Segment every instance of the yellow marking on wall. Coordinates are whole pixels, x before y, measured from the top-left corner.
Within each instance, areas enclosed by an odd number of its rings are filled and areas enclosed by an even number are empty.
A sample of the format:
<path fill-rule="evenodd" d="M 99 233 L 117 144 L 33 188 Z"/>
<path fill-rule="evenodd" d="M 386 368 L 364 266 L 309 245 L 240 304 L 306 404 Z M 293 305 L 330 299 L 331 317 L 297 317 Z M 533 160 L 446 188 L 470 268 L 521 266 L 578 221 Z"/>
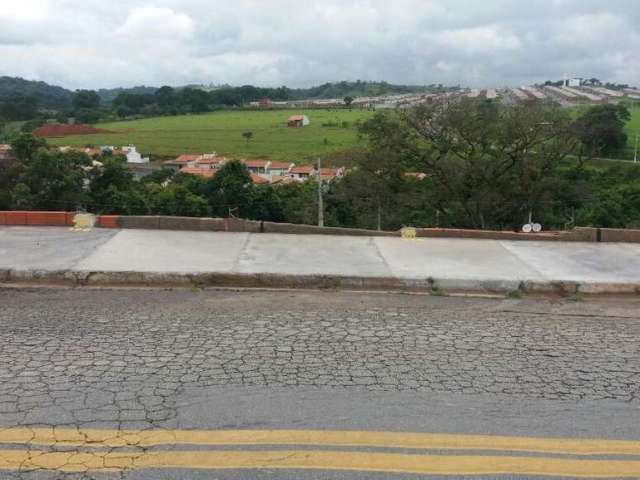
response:
<path fill-rule="evenodd" d="M 192 451 L 137 453 L 113 453 L 39 452 L 16 450 L 0 450 L 0 470 L 43 469 L 64 472 L 105 471 L 119 471 L 137 469 L 287 469 L 342 470 L 441 475 L 540 475 L 574 477 L 623 478 L 640 476 L 640 461 L 567 459 L 535 457 L 414 455 L 385 453 L 315 451 Z"/>
<path fill-rule="evenodd" d="M 70 446 L 99 447 L 178 445 L 192 444 L 229 446 L 242 445 L 290 445 L 348 447 L 370 447 L 445 450 L 477 450 L 548 453 L 578 455 L 640 455 L 640 441 L 624 440 L 554 438 L 520 437 L 484 435 L 444 434 L 397 432 L 349 431 L 327 430 L 118 430 L 40 428 L 8 428 L 0 431 L 0 444 L 66 445 Z"/>
<path fill-rule="evenodd" d="M 79 213 L 74 216 L 73 221 L 74 227 L 71 228 L 71 230 L 76 231 L 90 231 L 95 224 L 95 215 L 91 214 L 83 213 Z"/>
<path fill-rule="evenodd" d="M 402 238 L 406 239 L 415 240 L 417 237 L 417 231 L 415 228 L 411 227 L 404 227 L 400 230 Z"/>

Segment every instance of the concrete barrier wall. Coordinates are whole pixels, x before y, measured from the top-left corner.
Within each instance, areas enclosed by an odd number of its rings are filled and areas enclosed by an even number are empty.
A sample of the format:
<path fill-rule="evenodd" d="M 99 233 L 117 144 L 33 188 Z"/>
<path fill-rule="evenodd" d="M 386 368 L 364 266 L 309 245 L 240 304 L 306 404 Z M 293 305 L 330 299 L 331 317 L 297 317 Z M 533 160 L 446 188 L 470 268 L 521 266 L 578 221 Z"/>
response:
<path fill-rule="evenodd" d="M 194 217 L 183 217 L 159 216 L 158 219 L 158 228 L 168 230 L 200 230 L 200 225 L 201 223 L 200 218 Z"/>
<path fill-rule="evenodd" d="M 562 232 L 567 235 L 568 241 L 599 242 L 600 241 L 598 235 L 598 228 L 590 227 L 576 227 L 570 231 Z"/>
<path fill-rule="evenodd" d="M 103 228 L 120 228 L 120 215 L 98 215 L 96 218 L 96 226 Z"/>
<path fill-rule="evenodd" d="M 248 231 L 244 229 L 251 228 L 249 221 L 233 219 L 189 217 L 156 216 L 118 216 L 117 225 L 122 228 L 158 229 L 173 230 L 214 231 Z M 252 222 L 258 224 L 252 228 L 259 231 L 259 222 Z M 227 222 L 230 220 L 238 220 L 233 222 Z"/>
<path fill-rule="evenodd" d="M 200 218 L 200 230 L 207 231 L 225 231 L 225 219 L 219 218 Z"/>
<path fill-rule="evenodd" d="M 159 229 L 159 216 L 120 216 L 119 222 L 120 228 L 147 229 Z"/>
<path fill-rule="evenodd" d="M 235 218 L 211 218 L 189 217 L 97 215 L 96 226 L 103 228 L 126 228 L 234 232 L 335 235 L 360 236 L 399 236 L 400 232 L 368 230 L 336 227 L 320 227 L 312 225 L 255 221 Z M 586 227 L 577 227 L 572 230 L 566 231 L 534 233 L 525 234 L 520 232 L 437 228 L 416 228 L 417 237 L 434 238 L 467 238 L 500 240 L 608 242 L 640 243 L 640 229 L 617 229 Z M 74 212 L 10 211 L 0 211 L 0 225 L 73 226 Z"/>
<path fill-rule="evenodd" d="M 242 219 L 236 218 L 225 218 L 224 221 L 225 227 L 225 231 L 234 232 L 242 232 L 257 233 L 261 233 L 262 230 L 261 225 L 262 222 Z"/>
<path fill-rule="evenodd" d="M 640 230 L 636 229 L 612 229 L 604 228 L 600 230 L 600 241 L 605 242 L 613 242 L 636 243 L 640 243 Z"/>
<path fill-rule="evenodd" d="M 335 227 L 321 227 L 310 225 L 283 223 L 267 222 L 263 222 L 262 232 L 267 233 L 302 234 L 344 235 L 349 236 L 399 236 L 400 232 L 391 232 L 368 230 L 347 228 Z"/>
<path fill-rule="evenodd" d="M 0 225 L 17 225 L 52 226 L 68 226 L 73 225 L 73 221 L 74 213 L 60 211 L 56 212 L 48 211 L 4 211 L 0 213 Z"/>

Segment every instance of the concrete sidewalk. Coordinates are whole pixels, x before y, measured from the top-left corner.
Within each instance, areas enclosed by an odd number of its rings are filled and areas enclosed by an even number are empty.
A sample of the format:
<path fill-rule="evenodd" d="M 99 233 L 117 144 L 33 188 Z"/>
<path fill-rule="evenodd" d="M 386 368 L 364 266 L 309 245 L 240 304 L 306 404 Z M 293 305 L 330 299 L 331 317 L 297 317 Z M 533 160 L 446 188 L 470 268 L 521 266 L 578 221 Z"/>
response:
<path fill-rule="evenodd" d="M 366 237 L 143 230 L 93 230 L 89 232 L 73 232 L 67 228 L 51 227 L 0 227 L 0 279 L 15 283 L 28 281 L 61 282 L 76 284 L 149 284 L 164 285 L 189 284 L 225 286 L 306 287 L 414 290 L 510 291 L 514 290 L 598 293 L 640 293 L 640 244 L 536 242 L 436 238 L 408 240 L 390 237 Z"/>

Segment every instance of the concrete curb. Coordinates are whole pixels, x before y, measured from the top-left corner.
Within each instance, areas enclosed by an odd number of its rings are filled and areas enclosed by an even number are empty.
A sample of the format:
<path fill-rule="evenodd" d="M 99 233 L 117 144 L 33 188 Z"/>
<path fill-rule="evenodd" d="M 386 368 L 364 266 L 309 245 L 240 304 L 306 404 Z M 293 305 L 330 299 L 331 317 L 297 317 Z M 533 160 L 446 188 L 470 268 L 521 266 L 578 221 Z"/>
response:
<path fill-rule="evenodd" d="M 253 274 L 220 272 L 203 273 L 106 271 L 42 270 L 28 270 L 2 269 L 0 273 L 0 284 L 62 285 L 75 287 L 90 286 L 103 286 L 190 287 L 216 287 L 239 288 L 372 290 L 404 292 L 422 292 L 440 294 L 460 292 L 467 293 L 484 293 L 505 294 L 516 291 L 525 294 L 554 294 L 565 296 L 580 294 L 595 294 L 636 295 L 640 294 L 640 284 L 595 282 L 583 283 L 568 281 L 552 281 L 544 282 L 500 280 L 439 279 L 435 278 L 416 279 L 387 277 L 360 277 L 333 275 L 302 275 L 257 273 Z"/>

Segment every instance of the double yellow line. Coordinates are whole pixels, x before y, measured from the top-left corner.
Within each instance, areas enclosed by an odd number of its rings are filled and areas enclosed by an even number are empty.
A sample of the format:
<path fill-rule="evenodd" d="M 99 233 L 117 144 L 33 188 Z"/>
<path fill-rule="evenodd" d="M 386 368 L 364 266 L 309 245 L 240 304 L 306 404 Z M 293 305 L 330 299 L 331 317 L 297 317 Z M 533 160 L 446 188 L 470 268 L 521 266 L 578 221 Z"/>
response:
<path fill-rule="evenodd" d="M 33 447 L 56 446 L 81 447 L 83 451 L 48 452 L 38 448 L 0 450 L 0 470 L 9 470 L 37 468 L 70 472 L 99 470 L 108 471 L 155 468 L 218 469 L 301 469 L 346 470 L 451 475 L 488 475 L 507 474 L 588 477 L 640 477 L 640 441 L 543 438 L 417 433 L 316 430 L 117 430 L 38 428 L 8 428 L 0 431 L 0 444 L 18 444 Z M 415 454 L 373 451 L 307 450 L 202 450 L 168 451 L 147 449 L 164 445 L 235 446 L 271 446 L 339 448 L 404 449 L 450 451 L 461 454 Z M 107 449 L 128 446 L 145 448 L 137 451 L 126 450 L 112 451 Z M 588 458 L 593 455 L 616 456 L 613 460 Z M 543 457 L 539 454 L 570 455 L 574 458 Z M 484 455 L 480 453 L 500 451 L 503 455 Z"/>

